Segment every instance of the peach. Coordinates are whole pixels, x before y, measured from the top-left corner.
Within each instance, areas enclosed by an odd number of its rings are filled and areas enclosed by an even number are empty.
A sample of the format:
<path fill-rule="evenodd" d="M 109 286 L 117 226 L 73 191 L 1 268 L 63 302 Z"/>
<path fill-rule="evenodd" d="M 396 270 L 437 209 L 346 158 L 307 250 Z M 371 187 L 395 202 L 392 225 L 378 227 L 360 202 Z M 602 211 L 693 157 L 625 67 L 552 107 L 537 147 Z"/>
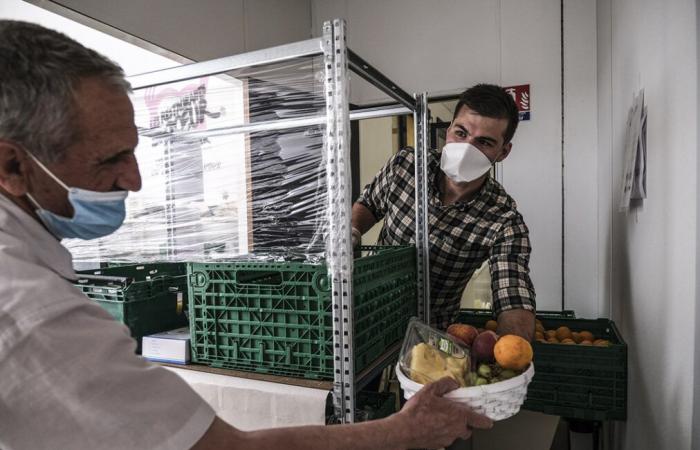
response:
<path fill-rule="evenodd" d="M 560 326 L 556 331 L 556 338 L 561 341 L 567 338 L 571 339 L 572 338 L 572 334 L 571 330 L 567 327 L 565 326 Z"/>
<path fill-rule="evenodd" d="M 579 333 L 579 337 L 580 336 L 582 340 L 587 340 L 593 342 L 595 341 L 595 338 L 593 334 L 589 331 L 584 330 Z"/>
<path fill-rule="evenodd" d="M 465 344 L 467 346 L 471 346 L 474 340 L 477 336 L 478 332 L 476 328 L 470 325 L 466 324 L 455 323 L 451 325 L 447 328 L 447 333 L 454 337 Z"/>

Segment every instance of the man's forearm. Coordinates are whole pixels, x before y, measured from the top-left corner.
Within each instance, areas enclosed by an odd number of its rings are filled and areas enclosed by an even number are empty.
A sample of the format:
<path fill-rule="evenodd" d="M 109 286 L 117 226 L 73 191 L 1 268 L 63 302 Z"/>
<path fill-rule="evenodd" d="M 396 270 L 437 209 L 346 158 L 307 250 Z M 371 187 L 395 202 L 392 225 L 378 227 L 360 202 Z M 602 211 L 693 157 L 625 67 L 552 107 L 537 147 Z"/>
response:
<path fill-rule="evenodd" d="M 302 427 L 290 429 L 269 430 L 249 433 L 248 437 L 254 445 L 250 448 L 283 448 L 289 450 L 326 450 L 330 449 L 341 450 L 351 450 L 402 449 L 411 447 L 410 430 L 403 427 L 393 417 L 359 424 L 351 427 L 344 425 Z"/>
<path fill-rule="evenodd" d="M 424 448 L 438 448 L 447 446 L 457 438 L 468 439 L 472 428 L 487 429 L 492 428 L 492 420 L 475 412 L 465 405 L 443 396 L 460 386 L 456 381 L 447 376 L 437 381 L 426 385 L 407 401 L 402 410 L 384 419 L 354 424 L 327 426 L 311 426 L 243 432 L 229 425 L 217 417 L 193 450 L 233 449 L 240 450 L 257 450 L 279 448 L 290 450 L 331 450 L 358 450 Z"/>
<path fill-rule="evenodd" d="M 533 312 L 525 309 L 512 309 L 501 312 L 497 318 L 498 326 L 497 332 L 499 335 L 512 334 L 518 335 L 530 341 L 533 339 L 535 330 L 535 316 Z"/>
<path fill-rule="evenodd" d="M 360 203 L 353 203 L 352 212 L 352 227 L 358 229 L 362 235 L 369 230 L 377 221 L 375 217 L 372 213 L 367 207 Z"/>
<path fill-rule="evenodd" d="M 408 448 L 412 446 L 410 428 L 405 426 L 396 416 L 358 424 L 351 427 L 345 425 L 323 426 L 309 426 L 289 428 L 283 428 L 246 432 L 234 428 L 217 418 L 203 438 L 192 450 L 232 449 L 239 450 L 253 450 L 278 448 L 288 450 L 326 450 L 331 449 L 342 450 L 349 449 L 357 450 L 394 449 Z"/>

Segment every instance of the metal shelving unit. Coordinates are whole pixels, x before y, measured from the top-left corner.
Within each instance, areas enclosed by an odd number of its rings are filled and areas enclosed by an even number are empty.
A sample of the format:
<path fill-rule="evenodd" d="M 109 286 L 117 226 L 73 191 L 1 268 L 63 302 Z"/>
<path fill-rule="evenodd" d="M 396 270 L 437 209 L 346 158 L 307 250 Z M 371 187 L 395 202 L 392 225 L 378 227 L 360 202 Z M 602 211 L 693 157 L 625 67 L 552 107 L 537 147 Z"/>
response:
<path fill-rule="evenodd" d="M 326 125 L 325 141 L 327 185 L 327 206 L 330 212 L 329 234 L 325 243 L 327 261 L 332 282 L 332 305 L 334 364 L 333 396 L 336 418 L 341 422 L 354 422 L 355 391 L 362 387 L 398 354 L 399 345 L 390 348 L 372 365 L 356 376 L 353 365 L 353 300 L 352 289 L 353 255 L 351 235 L 351 193 L 349 133 L 351 120 L 413 113 L 416 126 L 416 243 L 418 267 L 418 316 L 425 320 L 429 318 L 428 285 L 427 194 L 426 175 L 428 135 L 428 110 L 426 93 L 411 96 L 357 55 L 346 46 L 346 25 L 342 19 L 324 22 L 322 37 L 218 59 L 128 77 L 133 89 L 137 90 L 202 77 L 222 74 L 239 69 L 288 61 L 303 57 L 322 56 L 324 64 L 324 90 L 326 102 L 325 114 L 244 124 L 222 129 L 220 133 L 244 133 L 268 130 L 282 130 L 311 125 Z M 390 106 L 360 108 L 349 112 L 348 71 L 352 71 L 398 102 Z M 189 132 L 187 137 L 196 137 L 198 131 Z"/>

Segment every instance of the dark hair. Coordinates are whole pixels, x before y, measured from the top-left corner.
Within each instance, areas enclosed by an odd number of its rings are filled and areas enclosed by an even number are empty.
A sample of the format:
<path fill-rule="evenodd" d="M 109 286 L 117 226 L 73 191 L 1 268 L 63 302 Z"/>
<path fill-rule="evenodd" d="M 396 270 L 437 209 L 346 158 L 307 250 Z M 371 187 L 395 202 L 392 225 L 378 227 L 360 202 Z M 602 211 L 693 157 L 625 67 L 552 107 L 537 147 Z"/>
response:
<path fill-rule="evenodd" d="M 453 122 L 464 105 L 481 116 L 499 119 L 508 119 L 508 125 L 504 133 L 504 144 L 510 142 L 514 135 L 518 125 L 519 119 L 519 115 L 517 107 L 513 98 L 500 86 L 489 84 L 478 84 L 467 89 L 461 94 L 454 113 Z"/>
<path fill-rule="evenodd" d="M 31 150 L 37 158 L 45 162 L 53 162 L 61 160 L 67 148 L 78 139 L 79 131 L 76 126 L 77 108 L 74 96 L 81 80 L 91 77 L 99 77 L 125 92 L 129 91 L 130 87 L 121 68 L 114 62 L 61 33 L 32 23 L 0 19 L 0 138 L 16 142 Z"/>

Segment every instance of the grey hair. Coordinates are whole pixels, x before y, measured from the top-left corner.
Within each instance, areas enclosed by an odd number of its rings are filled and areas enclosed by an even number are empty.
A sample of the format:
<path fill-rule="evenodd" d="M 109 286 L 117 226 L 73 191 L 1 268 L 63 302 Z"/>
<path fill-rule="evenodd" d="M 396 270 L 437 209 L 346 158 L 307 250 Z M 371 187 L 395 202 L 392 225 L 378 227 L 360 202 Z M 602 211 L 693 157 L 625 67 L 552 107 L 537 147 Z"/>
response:
<path fill-rule="evenodd" d="M 77 107 L 74 95 L 82 79 L 98 76 L 126 93 L 132 91 L 121 66 L 63 34 L 32 23 L 0 19 L 0 139 L 19 143 L 41 160 L 48 163 L 59 161 L 63 158 L 68 147 L 80 139 L 81 131 L 77 123 Z"/>

